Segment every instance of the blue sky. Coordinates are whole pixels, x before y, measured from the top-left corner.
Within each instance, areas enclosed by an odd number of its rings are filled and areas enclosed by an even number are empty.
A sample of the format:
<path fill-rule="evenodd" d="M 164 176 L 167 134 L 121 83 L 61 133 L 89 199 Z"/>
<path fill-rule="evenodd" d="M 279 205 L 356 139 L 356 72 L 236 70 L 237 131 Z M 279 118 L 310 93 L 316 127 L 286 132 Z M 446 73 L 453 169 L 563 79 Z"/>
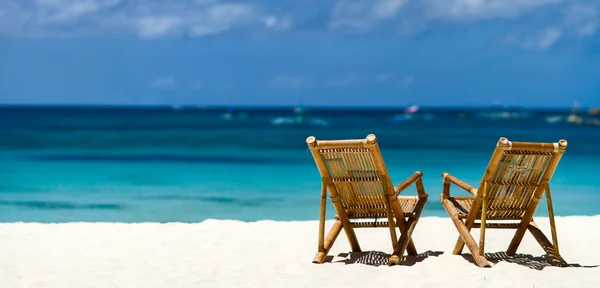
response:
<path fill-rule="evenodd" d="M 295 105 L 378 106 L 420 104 L 425 106 L 464 105 L 482 106 L 497 101 L 507 105 L 544 106 L 570 106 L 576 100 L 585 106 L 600 106 L 600 1 L 516 0 L 267 0 L 241 1 L 197 0 L 164 1 L 147 0 L 1 0 L 0 5 L 0 103 L 11 104 L 226 105 Z"/>

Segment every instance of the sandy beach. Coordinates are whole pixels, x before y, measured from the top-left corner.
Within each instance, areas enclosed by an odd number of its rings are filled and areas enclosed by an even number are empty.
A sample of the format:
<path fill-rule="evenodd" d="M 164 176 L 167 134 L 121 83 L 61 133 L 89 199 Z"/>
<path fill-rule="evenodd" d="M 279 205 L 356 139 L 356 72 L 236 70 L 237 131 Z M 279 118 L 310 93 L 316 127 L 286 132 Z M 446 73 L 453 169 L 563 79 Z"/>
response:
<path fill-rule="evenodd" d="M 358 229 L 358 236 L 364 252 L 348 254 L 350 248 L 342 232 L 329 254 L 334 259 L 321 265 L 311 263 L 317 247 L 317 221 L 287 222 L 263 221 L 246 223 L 238 221 L 210 220 L 194 224 L 173 223 L 165 224 L 150 223 L 132 224 L 106 223 L 77 223 L 55 224 L 20 223 L 0 224 L 0 287 L 258 287 L 377 287 L 392 285 L 409 285 L 413 287 L 585 287 L 600 287 L 600 250 L 596 244 L 600 241 L 600 233 L 589 228 L 600 227 L 600 216 L 588 217 L 557 217 L 560 252 L 572 267 L 566 268 L 550 267 L 541 257 L 544 253 L 530 234 L 526 235 L 516 257 L 507 258 L 496 252 L 505 251 L 514 230 L 491 230 L 487 233 L 486 252 L 493 253 L 497 259 L 493 268 L 478 268 L 465 257 L 450 254 L 458 234 L 449 218 L 427 217 L 421 219 L 414 233 L 414 241 L 421 256 L 408 258 L 402 266 L 387 267 L 387 254 L 392 251 L 387 229 Z M 544 218 L 535 219 L 548 235 L 548 220 Z"/>

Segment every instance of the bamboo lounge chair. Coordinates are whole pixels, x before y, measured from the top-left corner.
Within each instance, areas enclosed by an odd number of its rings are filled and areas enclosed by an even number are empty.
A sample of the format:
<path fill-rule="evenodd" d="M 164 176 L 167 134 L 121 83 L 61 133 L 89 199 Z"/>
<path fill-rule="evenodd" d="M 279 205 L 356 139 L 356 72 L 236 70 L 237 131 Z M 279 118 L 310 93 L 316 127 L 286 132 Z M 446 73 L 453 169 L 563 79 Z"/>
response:
<path fill-rule="evenodd" d="M 447 173 L 443 173 L 443 191 L 441 195 L 441 201 L 455 225 L 460 235 L 452 253 L 456 255 L 461 254 L 465 243 L 470 251 L 477 265 L 481 267 L 492 267 L 484 256 L 485 232 L 486 228 L 494 228 L 517 229 L 506 252 L 507 256 L 514 256 L 527 230 L 531 233 L 548 255 L 548 261 L 554 266 L 567 266 L 565 260 L 561 258 L 558 247 L 556 230 L 549 183 L 558 164 L 567 147 L 567 141 L 561 140 L 557 143 L 510 142 L 505 138 L 500 138 L 479 186 L 479 190 L 473 187 Z M 553 243 L 549 241 L 533 220 L 534 214 L 544 192 L 546 196 Z M 472 194 L 472 196 L 450 196 L 450 184 L 454 184 Z M 470 233 L 471 228 L 480 228 L 479 247 Z"/>
<path fill-rule="evenodd" d="M 428 196 L 425 192 L 422 182 L 422 173 L 418 171 L 394 188 L 382 157 L 375 135 L 371 134 L 364 139 L 357 140 L 317 141 L 315 137 L 308 137 L 306 141 L 322 177 L 322 184 L 320 214 L 318 246 L 318 251 L 312 263 L 323 263 L 329 251 L 343 227 L 353 252 L 361 252 L 354 228 L 389 227 L 393 249 L 393 253 L 389 260 L 388 265 L 398 264 L 405 251 L 410 255 L 418 255 L 412 240 L 411 235 L 426 203 Z M 337 213 L 335 222 L 325 239 L 326 196 L 328 192 Z M 397 196 L 412 184 L 416 184 L 418 196 Z M 398 240 L 395 227 L 398 225 L 401 235 Z M 368 222 L 359 220 L 374 219 Z M 381 218 L 388 221 L 377 221 Z"/>

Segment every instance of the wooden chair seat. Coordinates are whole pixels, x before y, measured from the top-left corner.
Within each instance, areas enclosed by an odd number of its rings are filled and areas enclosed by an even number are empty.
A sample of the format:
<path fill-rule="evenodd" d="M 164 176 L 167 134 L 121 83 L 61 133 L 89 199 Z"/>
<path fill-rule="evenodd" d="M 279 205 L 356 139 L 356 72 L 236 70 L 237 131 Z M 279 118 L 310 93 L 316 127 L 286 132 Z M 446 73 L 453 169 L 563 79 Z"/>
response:
<path fill-rule="evenodd" d="M 347 213 L 349 219 L 362 218 L 383 218 L 387 219 L 387 211 L 385 205 L 369 206 L 368 205 L 362 206 L 357 205 L 355 206 L 350 206 L 346 208 Z M 415 208 L 419 199 L 417 196 L 399 196 L 397 198 L 405 217 L 416 217 Z"/>
<path fill-rule="evenodd" d="M 521 220 L 527 210 L 520 207 L 503 207 L 499 208 L 488 208 L 486 220 Z M 448 200 L 453 204 L 460 219 L 464 219 L 467 218 L 468 214 L 476 199 L 475 197 L 470 197 L 449 197 Z M 475 219 L 477 220 L 481 220 L 481 210 L 477 215 Z"/>

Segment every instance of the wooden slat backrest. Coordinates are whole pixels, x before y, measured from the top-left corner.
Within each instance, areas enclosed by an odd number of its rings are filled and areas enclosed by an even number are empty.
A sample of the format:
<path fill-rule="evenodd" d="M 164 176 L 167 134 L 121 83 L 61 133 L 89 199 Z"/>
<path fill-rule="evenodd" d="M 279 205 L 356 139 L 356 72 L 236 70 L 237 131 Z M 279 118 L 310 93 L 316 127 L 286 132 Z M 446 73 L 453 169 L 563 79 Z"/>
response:
<path fill-rule="evenodd" d="M 487 199 L 487 216 L 495 218 L 521 218 L 534 198 L 540 197 L 546 184 L 550 181 L 559 161 L 566 149 L 568 143 L 564 140 L 555 143 L 510 142 L 506 138 L 501 138 L 493 154 L 478 190 L 478 195 Z"/>
<path fill-rule="evenodd" d="M 391 195 L 388 193 L 395 193 L 375 137 L 371 134 L 362 140 L 354 140 L 318 141 L 311 136 L 307 141 L 324 182 L 334 184 L 328 185 L 329 189 L 335 189 L 334 195 L 339 195 L 343 207 L 357 209 L 385 209 L 385 197 Z"/>

